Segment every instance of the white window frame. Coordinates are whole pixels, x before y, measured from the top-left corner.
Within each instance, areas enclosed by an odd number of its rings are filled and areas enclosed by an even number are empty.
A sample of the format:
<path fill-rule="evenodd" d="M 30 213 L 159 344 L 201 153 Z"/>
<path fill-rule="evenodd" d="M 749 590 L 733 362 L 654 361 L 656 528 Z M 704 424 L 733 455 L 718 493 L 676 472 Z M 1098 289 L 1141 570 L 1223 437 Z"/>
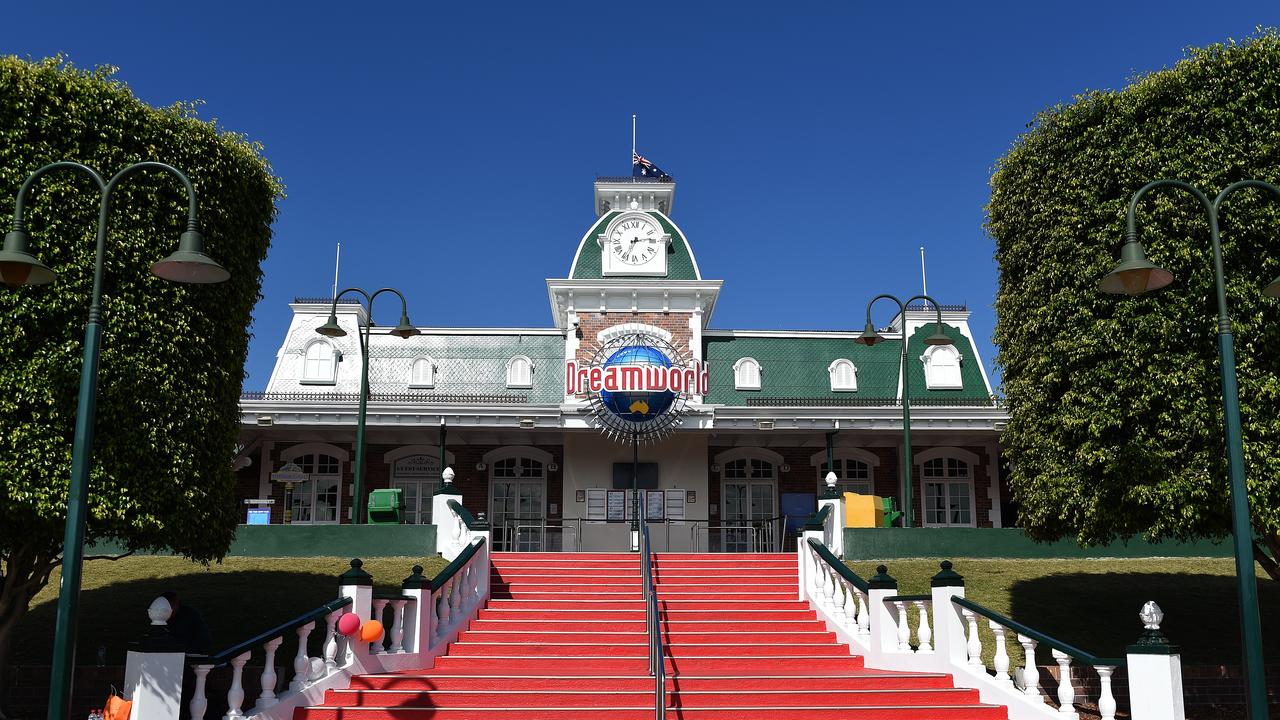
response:
<path fill-rule="evenodd" d="M 736 361 L 733 366 L 736 390 L 750 390 L 757 391 L 762 388 L 762 369 L 760 363 L 752 357 L 744 357 Z M 754 379 L 748 376 L 748 367 L 754 368 Z"/>
<path fill-rule="evenodd" d="M 860 494 L 875 494 L 875 481 L 876 469 L 880 463 L 880 458 L 872 452 L 858 448 L 836 448 L 833 452 L 833 458 L 836 462 L 841 463 L 841 470 L 838 474 L 837 488 L 842 492 L 859 492 L 854 489 L 847 488 L 854 483 L 867 483 L 869 492 Z M 811 464 L 815 469 L 819 496 L 826 490 L 825 473 L 823 469 L 827 459 L 826 450 L 815 453 L 811 457 Z M 844 471 L 845 463 L 850 461 L 860 462 L 867 467 L 868 478 L 851 480 L 841 477 Z"/>
<path fill-rule="evenodd" d="M 423 356 L 415 357 L 411 364 L 410 369 L 409 388 L 415 389 L 424 388 L 422 389 L 434 388 L 435 384 L 436 366 L 435 362 L 431 357 Z M 421 378 L 418 377 L 418 370 L 419 366 L 425 364 L 426 369 L 425 377 Z"/>
<path fill-rule="evenodd" d="M 925 527 L 977 527 L 976 493 L 974 475 L 976 465 L 969 453 L 955 452 L 956 453 L 936 452 L 919 460 L 922 515 Z M 952 522 L 950 515 L 952 511 L 951 485 L 963 483 L 967 485 L 969 523 Z M 943 497 L 945 505 L 944 514 L 946 521 L 942 523 L 931 521 L 929 510 L 927 505 L 929 496 L 927 490 L 930 484 L 939 484 L 943 486 Z M 945 475 L 929 475 L 928 470 L 930 464 L 940 462 L 944 464 L 948 461 L 959 463 L 965 466 L 965 477 L 949 477 Z"/>
<path fill-rule="evenodd" d="M 289 509 L 293 512 L 293 503 L 301 497 L 305 498 L 309 516 L 308 520 L 300 520 L 295 517 L 291 517 L 291 524 L 306 525 L 337 525 L 342 523 L 343 514 L 346 510 L 343 502 L 344 488 L 342 468 L 344 459 L 336 454 L 318 450 L 307 453 L 302 453 L 290 458 L 289 462 L 295 462 L 314 455 L 317 465 L 321 455 L 333 460 L 337 466 L 337 473 L 309 473 L 309 478 L 305 484 L 306 495 L 298 496 L 303 489 L 295 487 L 292 492 Z M 336 482 L 333 507 L 334 519 L 316 520 L 318 480 Z"/>
<path fill-rule="evenodd" d="M 316 385 L 332 385 L 336 384 L 337 366 L 341 358 L 341 353 L 332 343 L 324 339 L 315 339 L 307 344 L 303 349 L 299 374 L 299 384 Z M 323 347 L 329 349 L 329 373 L 325 375 L 310 375 L 309 371 L 311 360 L 310 356 L 313 348 Z"/>
<path fill-rule="evenodd" d="M 927 389 L 963 389 L 962 363 L 963 355 L 954 346 L 946 345 L 938 345 L 927 348 L 920 358 L 923 365 Z M 940 353 L 944 353 L 954 359 L 954 365 L 934 365 L 934 358 Z M 954 377 L 943 376 L 942 367 L 949 368 L 954 367 Z"/>
<path fill-rule="evenodd" d="M 857 369 L 850 359 L 845 358 L 841 358 L 834 361 L 829 365 L 828 370 L 830 380 L 831 390 L 837 392 L 856 392 L 858 388 L 857 383 Z M 839 382 L 838 377 L 839 372 L 842 367 L 847 367 L 849 371 L 849 382 L 845 383 Z"/>
<path fill-rule="evenodd" d="M 527 356 L 521 354 L 510 359 L 506 365 L 506 384 L 508 388 L 521 389 L 531 389 L 533 386 L 533 377 L 535 369 L 534 362 Z M 527 369 L 527 377 L 519 377 L 516 373 L 516 369 L 522 362 Z"/>

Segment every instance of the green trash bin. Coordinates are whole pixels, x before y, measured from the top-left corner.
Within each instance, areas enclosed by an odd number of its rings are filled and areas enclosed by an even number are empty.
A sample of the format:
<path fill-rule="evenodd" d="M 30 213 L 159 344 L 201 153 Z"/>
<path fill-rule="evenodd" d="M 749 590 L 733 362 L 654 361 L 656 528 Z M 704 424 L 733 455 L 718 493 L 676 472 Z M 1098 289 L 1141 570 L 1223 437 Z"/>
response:
<path fill-rule="evenodd" d="M 368 524 L 401 524 L 403 520 L 404 505 L 402 488 L 377 489 L 370 492 L 368 500 Z"/>
<path fill-rule="evenodd" d="M 895 522 L 903 515 L 902 511 L 894 509 L 895 501 L 894 497 L 883 497 L 884 523 L 884 527 L 894 527 Z"/>

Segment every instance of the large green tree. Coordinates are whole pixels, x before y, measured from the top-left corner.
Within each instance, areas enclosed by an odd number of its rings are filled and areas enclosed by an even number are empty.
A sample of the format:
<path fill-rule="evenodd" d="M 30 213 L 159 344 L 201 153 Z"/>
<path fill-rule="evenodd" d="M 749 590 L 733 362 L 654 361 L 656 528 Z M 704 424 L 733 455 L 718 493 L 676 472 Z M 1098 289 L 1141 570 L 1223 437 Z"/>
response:
<path fill-rule="evenodd" d="M 996 166 L 986 228 L 995 241 L 1000 280 L 995 338 L 1011 418 L 1004 439 L 1012 469 L 1010 482 L 1026 531 L 1041 539 L 1071 536 L 1088 545 L 1141 534 L 1153 539 L 1225 536 L 1230 516 L 1211 253 L 1205 212 L 1193 196 L 1174 190 L 1156 190 L 1139 205 L 1139 232 L 1151 259 L 1175 273 L 1175 283 L 1165 291 L 1130 299 L 1102 294 L 1096 283 L 1117 263 L 1128 203 L 1138 187 L 1161 177 L 1188 181 L 1212 197 L 1233 181 L 1252 178 L 1280 184 L 1280 34 L 1264 30 L 1247 40 L 1191 50 L 1174 67 L 1138 77 L 1120 91 L 1091 92 L 1042 112 Z M 1280 570 L 1265 550 L 1280 556 L 1280 301 L 1264 297 L 1260 290 L 1280 273 L 1280 202 L 1258 191 L 1242 191 L 1225 202 L 1221 218 L 1228 299 L 1234 323 L 1248 480 L 1257 559 L 1279 580 Z"/>
<path fill-rule="evenodd" d="M 152 276 L 149 265 L 171 252 L 185 225 L 185 194 L 176 179 L 161 173 L 136 174 L 114 193 L 106 255 L 102 348 L 96 431 L 89 491 L 89 540 L 111 540 L 130 549 L 169 549 L 198 561 L 218 560 L 231 544 L 237 515 L 230 462 L 239 422 L 238 402 L 249 335 L 250 312 L 259 296 L 261 271 L 281 190 L 258 146 L 198 118 L 189 104 L 156 110 L 135 98 L 109 67 L 87 72 L 55 59 L 36 63 L 0 56 L 0 219 L 8 228 L 18 187 L 34 170 L 50 162 L 74 159 L 108 175 L 144 159 L 166 162 L 187 173 L 196 187 L 208 253 L 232 272 L 230 281 L 210 286 L 177 285 Z M 59 274 L 54 285 L 16 289 L 0 286 L 0 679 L 3 683 L 13 630 L 60 561 L 84 328 L 91 290 L 99 193 L 88 177 L 61 171 L 39 181 L 27 206 L 26 222 L 37 255 Z"/>

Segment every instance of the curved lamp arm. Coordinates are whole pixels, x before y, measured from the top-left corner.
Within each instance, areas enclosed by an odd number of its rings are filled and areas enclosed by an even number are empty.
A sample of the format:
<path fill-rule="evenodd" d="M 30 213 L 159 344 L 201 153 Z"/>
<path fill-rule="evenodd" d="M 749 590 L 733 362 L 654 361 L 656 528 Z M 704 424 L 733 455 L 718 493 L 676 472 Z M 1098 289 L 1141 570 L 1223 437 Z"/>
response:
<path fill-rule="evenodd" d="M 24 181 L 19 190 L 15 202 L 15 209 L 12 224 L 12 231 L 24 231 L 24 225 L 25 205 L 32 187 L 39 178 L 53 171 L 65 169 L 78 170 L 90 176 L 98 186 L 100 194 L 105 194 L 108 184 L 99 173 L 86 165 L 77 162 L 67 161 L 62 161 L 45 165 L 34 172 Z"/>
<path fill-rule="evenodd" d="M 933 306 L 936 311 L 936 336 L 943 336 L 943 325 L 941 313 L 941 306 L 935 299 L 925 294 L 918 294 L 908 299 L 904 305 L 909 307 L 912 302 L 916 300 L 923 300 Z"/>
<path fill-rule="evenodd" d="M 874 297 L 868 302 L 866 310 L 866 320 L 869 325 L 871 322 L 871 311 L 874 304 L 881 299 L 886 299 L 894 301 L 898 306 L 901 314 L 905 315 L 906 307 L 902 301 L 892 294 L 881 294 Z"/>
<path fill-rule="evenodd" d="M 115 188 L 128 178 L 144 170 L 154 169 L 163 171 L 177 179 L 184 185 L 188 198 L 188 231 L 198 230 L 198 204 L 197 193 L 191 180 L 182 172 L 172 166 L 164 163 L 151 161 L 144 161 L 129 166 L 116 173 L 106 185 L 104 189 L 102 214 L 105 218 L 111 194 Z"/>

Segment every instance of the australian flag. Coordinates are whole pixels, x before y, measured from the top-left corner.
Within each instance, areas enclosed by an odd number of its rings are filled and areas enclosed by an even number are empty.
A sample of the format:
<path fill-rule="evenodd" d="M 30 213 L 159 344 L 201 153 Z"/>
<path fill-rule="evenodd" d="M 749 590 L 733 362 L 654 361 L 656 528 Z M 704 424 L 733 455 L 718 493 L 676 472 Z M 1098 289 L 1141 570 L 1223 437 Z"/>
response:
<path fill-rule="evenodd" d="M 633 150 L 633 177 L 645 177 L 659 179 L 672 179 L 669 175 L 647 159 L 639 155 Z"/>

